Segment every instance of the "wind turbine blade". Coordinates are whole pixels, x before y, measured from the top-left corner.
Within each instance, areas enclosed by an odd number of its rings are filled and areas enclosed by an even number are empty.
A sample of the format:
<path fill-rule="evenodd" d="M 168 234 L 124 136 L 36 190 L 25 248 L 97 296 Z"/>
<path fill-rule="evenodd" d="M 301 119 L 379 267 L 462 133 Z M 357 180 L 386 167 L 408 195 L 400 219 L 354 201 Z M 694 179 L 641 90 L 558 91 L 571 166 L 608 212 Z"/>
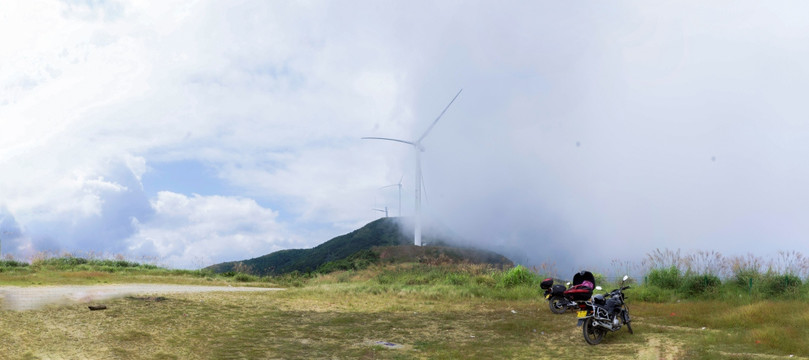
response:
<path fill-rule="evenodd" d="M 423 134 L 415 143 L 420 144 L 421 142 L 428 134 L 451 105 L 460 94 L 462 92 L 462 88 L 449 103 L 434 121 Z"/>
<path fill-rule="evenodd" d="M 418 147 L 416 143 L 408 141 L 397 139 L 390 138 L 374 137 L 363 137 L 360 139 L 369 139 L 382 140 L 393 141 L 407 144 L 411 145 L 415 147 Z"/>

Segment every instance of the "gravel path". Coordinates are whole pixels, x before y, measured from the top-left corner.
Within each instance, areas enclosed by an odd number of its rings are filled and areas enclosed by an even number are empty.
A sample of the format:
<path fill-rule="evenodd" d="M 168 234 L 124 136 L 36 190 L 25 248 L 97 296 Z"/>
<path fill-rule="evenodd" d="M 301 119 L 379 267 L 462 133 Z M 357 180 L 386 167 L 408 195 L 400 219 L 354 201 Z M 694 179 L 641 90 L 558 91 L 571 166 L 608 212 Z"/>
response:
<path fill-rule="evenodd" d="M 267 288 L 220 286 L 173 285 L 167 284 L 113 284 L 111 285 L 73 285 L 28 287 L 0 286 L 0 301 L 3 309 L 20 311 L 36 309 L 46 305 L 57 304 L 86 303 L 134 295 L 151 295 L 175 293 L 218 292 L 219 291 L 227 292 L 242 291 L 271 291 L 284 290 L 280 288 Z"/>

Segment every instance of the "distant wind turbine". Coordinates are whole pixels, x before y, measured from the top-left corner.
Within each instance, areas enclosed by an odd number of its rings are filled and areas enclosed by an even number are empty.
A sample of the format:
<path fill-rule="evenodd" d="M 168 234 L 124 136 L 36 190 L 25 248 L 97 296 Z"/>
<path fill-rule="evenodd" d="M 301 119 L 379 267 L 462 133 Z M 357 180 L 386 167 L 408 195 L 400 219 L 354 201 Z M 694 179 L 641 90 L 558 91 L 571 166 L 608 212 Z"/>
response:
<path fill-rule="evenodd" d="M 397 184 L 394 184 L 381 187 L 380 189 L 396 186 L 398 187 L 398 195 L 399 197 L 398 202 L 399 200 L 398 207 L 398 216 L 400 217 L 402 216 L 401 211 L 401 198 L 402 182 L 403 176 L 402 176 Z"/>
<path fill-rule="evenodd" d="M 425 148 L 421 144 L 423 140 L 429 133 L 443 115 L 460 94 L 462 90 L 461 89 L 420 137 L 413 141 L 408 141 L 399 139 L 376 137 L 364 137 L 361 139 L 369 139 L 393 141 L 411 145 L 415 150 L 416 155 L 415 194 L 415 221 L 414 242 L 416 246 L 422 246 L 421 235 L 421 188 L 422 184 L 421 165 L 421 152 L 424 152 Z"/>
<path fill-rule="evenodd" d="M 371 209 L 373 210 L 381 212 L 384 212 L 385 214 L 386 219 L 388 216 L 388 208 L 386 205 L 384 209 Z"/>

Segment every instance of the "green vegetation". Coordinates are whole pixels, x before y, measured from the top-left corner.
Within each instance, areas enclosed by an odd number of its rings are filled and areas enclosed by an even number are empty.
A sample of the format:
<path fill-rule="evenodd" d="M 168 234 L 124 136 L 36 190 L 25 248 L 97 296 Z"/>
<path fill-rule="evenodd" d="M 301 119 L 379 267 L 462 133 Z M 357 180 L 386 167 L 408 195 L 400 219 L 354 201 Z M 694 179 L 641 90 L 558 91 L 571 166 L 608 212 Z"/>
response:
<path fill-rule="evenodd" d="M 338 270 L 358 270 L 381 261 L 388 263 L 395 261 L 432 261 L 439 258 L 438 262 L 443 262 L 442 256 L 458 262 L 488 263 L 511 266 L 512 262 L 501 255 L 488 251 L 472 249 L 453 248 L 442 246 L 417 247 L 412 245 L 412 238 L 404 236 L 396 218 L 383 218 L 372 222 L 357 230 L 334 238 L 311 249 L 295 249 L 283 250 L 259 257 L 242 261 L 221 263 L 205 268 L 216 273 L 239 272 L 260 276 L 277 275 L 295 272 L 302 273 L 325 273 Z M 438 245 L 444 244 L 444 240 L 425 236 L 425 242 Z"/>
<path fill-rule="evenodd" d="M 115 283 L 168 283 L 210 285 L 232 283 L 255 283 L 265 285 L 274 279 L 268 277 L 259 277 L 247 274 L 239 273 L 216 274 L 208 270 L 190 270 L 168 269 L 152 264 L 146 264 L 120 259 L 108 259 L 86 258 L 69 255 L 54 257 L 41 255 L 35 259 L 31 263 L 14 260 L 0 260 L 0 285 L 26 286 L 67 284 L 80 285 Z"/>
<path fill-rule="evenodd" d="M 18 270 L 22 268 L 26 268 L 30 265 L 26 262 L 24 262 L 13 260 L 0 260 L 0 272 L 12 270 Z"/>
<path fill-rule="evenodd" d="M 380 258 L 377 253 L 369 249 L 363 249 L 343 259 L 328 262 L 321 265 L 317 268 L 316 272 L 321 273 L 329 273 L 334 271 L 347 270 L 361 270 L 366 268 L 371 265 L 379 263 Z"/>
<path fill-rule="evenodd" d="M 232 358 L 350 358 L 413 359 L 506 358 L 521 359 L 574 357 L 621 359 L 648 358 L 744 358 L 809 356 L 809 310 L 805 305 L 809 297 L 806 281 L 776 273 L 760 273 L 752 290 L 730 277 L 716 286 L 714 277 L 693 271 L 679 272 L 677 287 L 664 289 L 646 280 L 627 291 L 635 335 L 623 330 L 609 334 L 601 346 L 585 346 L 573 313 L 551 314 L 537 282 L 548 274 L 538 274 L 522 266 L 502 268 L 484 264 L 458 263 L 446 255 L 408 262 L 389 261 L 404 255 L 388 253 L 370 265 L 320 273 L 293 272 L 277 276 L 259 277 L 243 273 L 181 272 L 130 263 L 113 272 L 97 271 L 113 264 L 71 259 L 50 260 L 33 265 L 3 262 L 0 280 L 3 285 L 25 273 L 28 280 L 55 283 L 67 281 L 141 282 L 221 284 L 282 285 L 288 289 L 281 292 L 241 293 L 164 294 L 162 302 L 136 296 L 105 301 L 108 310 L 88 312 L 86 304 L 54 306 L 23 312 L 0 310 L 5 357 L 37 359 L 56 358 L 205 359 Z M 766 297 L 772 286 L 766 279 L 788 286 Z M 347 263 L 358 264 L 369 254 L 359 254 Z M 660 297 L 660 302 L 641 301 L 645 297 Z M 618 285 L 601 281 L 605 291 Z M 701 280 L 712 290 L 702 290 Z"/>
<path fill-rule="evenodd" d="M 282 274 L 296 271 L 305 273 L 314 271 L 324 264 L 346 258 L 362 250 L 366 250 L 376 246 L 383 246 L 407 244 L 408 240 L 401 233 L 397 222 L 392 218 L 382 218 L 348 234 L 336 237 L 311 249 L 297 249 L 283 250 L 259 257 L 243 261 L 220 263 L 207 268 L 218 273 L 237 271 L 261 276 Z"/>
<path fill-rule="evenodd" d="M 657 268 L 650 271 L 646 277 L 649 285 L 656 286 L 662 289 L 668 289 L 672 290 L 677 289 L 680 287 L 682 280 L 680 270 L 676 266 L 671 266 L 667 268 Z"/>
<path fill-rule="evenodd" d="M 508 270 L 501 276 L 498 284 L 504 287 L 512 287 L 522 285 L 531 285 L 536 284 L 540 281 L 538 276 L 530 272 L 528 269 L 521 265 L 520 265 Z"/>

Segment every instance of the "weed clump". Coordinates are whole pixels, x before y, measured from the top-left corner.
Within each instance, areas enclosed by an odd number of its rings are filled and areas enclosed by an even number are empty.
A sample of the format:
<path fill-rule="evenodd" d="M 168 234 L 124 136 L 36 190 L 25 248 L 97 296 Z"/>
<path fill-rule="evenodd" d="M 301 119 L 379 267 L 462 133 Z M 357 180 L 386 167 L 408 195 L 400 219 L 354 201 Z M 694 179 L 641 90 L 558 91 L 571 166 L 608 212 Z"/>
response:
<path fill-rule="evenodd" d="M 760 290 L 764 295 L 772 297 L 787 296 L 792 296 L 797 294 L 802 284 L 802 280 L 798 276 L 791 274 L 778 274 L 770 272 L 770 273 L 765 274 L 761 280 L 761 285 Z"/>
<path fill-rule="evenodd" d="M 357 270 L 365 269 L 372 265 L 379 263 L 380 258 L 378 254 L 369 249 L 365 249 L 353 254 L 346 258 L 325 263 L 318 267 L 315 272 L 325 274 L 336 271 Z"/>
<path fill-rule="evenodd" d="M 518 265 L 504 273 L 500 280 L 498 284 L 499 286 L 508 288 L 520 285 L 529 285 L 533 284 L 536 280 L 536 275 L 522 265 Z"/>
<path fill-rule="evenodd" d="M 681 286 L 682 280 L 680 270 L 675 266 L 673 265 L 667 268 L 657 268 L 650 270 L 647 276 L 647 284 L 663 289 L 675 290 Z"/>
<path fill-rule="evenodd" d="M 718 276 L 711 274 L 697 274 L 689 273 L 682 278 L 680 290 L 685 295 L 693 297 L 717 293 L 721 285 L 721 281 Z"/>
<path fill-rule="evenodd" d="M 30 265 L 27 263 L 14 260 L 0 260 L 0 268 L 18 268 L 27 267 Z"/>

